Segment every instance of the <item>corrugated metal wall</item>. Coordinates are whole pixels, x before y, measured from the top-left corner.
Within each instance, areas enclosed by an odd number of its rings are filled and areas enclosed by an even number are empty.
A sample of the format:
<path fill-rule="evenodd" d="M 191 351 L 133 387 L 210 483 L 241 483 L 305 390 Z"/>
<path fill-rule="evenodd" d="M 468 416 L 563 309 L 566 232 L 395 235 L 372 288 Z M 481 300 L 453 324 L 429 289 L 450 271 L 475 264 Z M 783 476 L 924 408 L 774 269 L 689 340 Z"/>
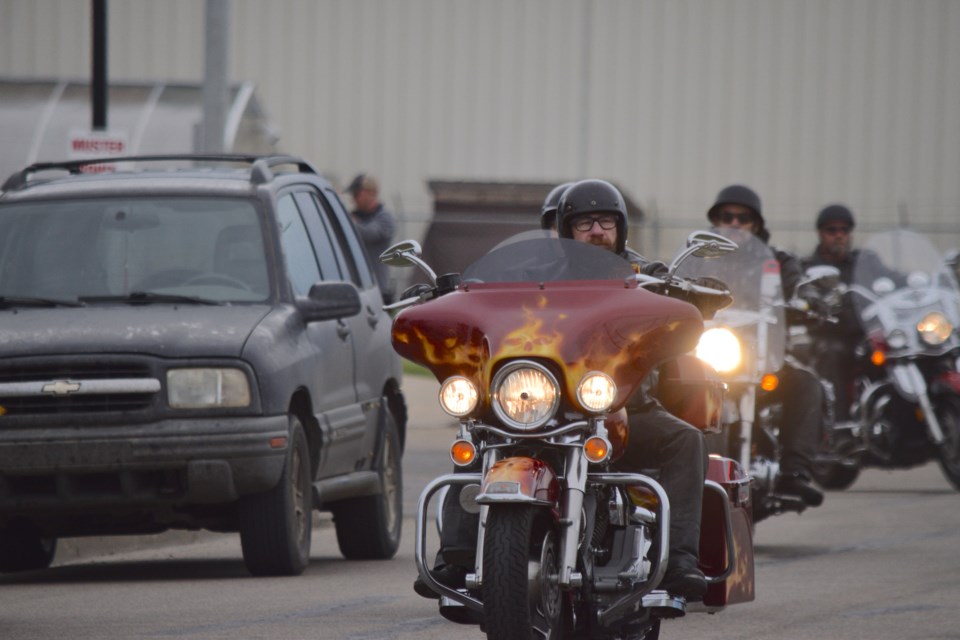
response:
<path fill-rule="evenodd" d="M 380 0 L 236 0 L 231 6 L 231 80 L 254 80 L 267 113 L 281 128 L 281 148 L 304 155 L 341 182 L 361 168 L 380 175 L 388 204 L 414 220 L 431 210 L 426 179 L 564 180 L 584 176 L 614 179 L 649 211 L 654 226 L 639 237 L 640 248 L 654 255 L 668 254 L 690 227 L 698 225 L 717 190 L 733 181 L 745 181 L 760 192 L 776 243 L 805 251 L 813 244 L 812 219 L 821 204 L 841 199 L 855 207 L 863 230 L 896 222 L 905 213 L 912 224 L 940 233 L 941 243 L 960 243 L 960 2 L 953 0 Z M 109 2 L 109 74 L 114 79 L 202 80 L 204 3 L 194 0 L 125 0 Z M 89 3 L 78 0 L 0 0 L 0 76 L 85 77 L 89 74 Z"/>

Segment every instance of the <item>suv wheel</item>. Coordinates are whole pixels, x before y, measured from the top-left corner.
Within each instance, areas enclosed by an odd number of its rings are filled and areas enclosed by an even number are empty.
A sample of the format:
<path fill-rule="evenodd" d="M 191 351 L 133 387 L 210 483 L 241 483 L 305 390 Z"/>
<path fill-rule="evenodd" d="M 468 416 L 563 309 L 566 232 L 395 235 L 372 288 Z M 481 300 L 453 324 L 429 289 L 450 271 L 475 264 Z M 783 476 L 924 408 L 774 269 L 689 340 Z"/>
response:
<path fill-rule="evenodd" d="M 35 570 L 48 568 L 51 564 L 55 555 L 57 543 L 57 538 L 44 538 L 29 531 L 16 530 L 0 531 L 0 572 L 15 572 Z"/>
<path fill-rule="evenodd" d="M 377 468 L 383 489 L 381 494 L 356 498 L 339 502 L 333 507 L 334 521 L 340 551 L 348 559 L 387 559 L 394 556 L 399 546 L 402 520 L 402 488 L 401 449 L 396 426 L 390 410 L 384 412 L 385 427 L 377 462 Z"/>
<path fill-rule="evenodd" d="M 299 419 L 290 415 L 290 439 L 285 468 L 280 481 L 274 488 L 262 493 L 244 497 L 240 505 L 240 534 L 243 557 L 249 572 L 256 576 L 301 574 L 309 563 L 312 521 L 312 489 L 310 475 L 311 467 L 306 437 Z"/>

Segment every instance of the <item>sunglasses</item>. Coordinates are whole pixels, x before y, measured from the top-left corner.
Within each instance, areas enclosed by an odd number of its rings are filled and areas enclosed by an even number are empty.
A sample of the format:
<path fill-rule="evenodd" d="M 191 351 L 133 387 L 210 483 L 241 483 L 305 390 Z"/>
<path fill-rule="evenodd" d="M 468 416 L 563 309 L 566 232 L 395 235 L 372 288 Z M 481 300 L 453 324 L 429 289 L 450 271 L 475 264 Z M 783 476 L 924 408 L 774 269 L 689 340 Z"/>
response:
<path fill-rule="evenodd" d="M 590 231 L 595 223 L 599 224 L 600 228 L 604 230 L 610 230 L 615 228 L 617 223 L 616 217 L 612 216 L 603 216 L 601 217 L 587 217 L 576 220 L 572 223 L 572 227 L 579 232 L 585 232 Z"/>
<path fill-rule="evenodd" d="M 851 231 L 850 227 L 846 226 L 829 226 L 821 228 L 822 232 L 829 235 L 835 235 L 839 234 L 848 235 Z"/>
<path fill-rule="evenodd" d="M 740 224 L 746 225 L 754 222 L 755 218 L 754 214 L 749 212 L 743 213 L 736 213 L 725 211 L 721 211 L 718 216 L 720 220 L 723 224 L 730 224 L 736 221 Z"/>

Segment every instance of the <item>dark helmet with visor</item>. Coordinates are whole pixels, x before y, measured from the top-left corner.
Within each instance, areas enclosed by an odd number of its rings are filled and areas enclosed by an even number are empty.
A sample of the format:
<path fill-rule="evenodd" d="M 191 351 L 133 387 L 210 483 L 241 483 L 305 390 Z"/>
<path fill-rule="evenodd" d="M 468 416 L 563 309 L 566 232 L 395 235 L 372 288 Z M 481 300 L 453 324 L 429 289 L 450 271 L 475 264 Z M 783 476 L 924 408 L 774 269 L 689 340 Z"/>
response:
<path fill-rule="evenodd" d="M 616 216 L 617 230 L 616 253 L 623 254 L 626 245 L 628 216 L 625 201 L 619 190 L 609 182 L 597 179 L 589 179 L 574 183 L 563 192 L 558 203 L 557 218 L 558 235 L 562 238 L 573 238 L 572 221 L 580 215 L 594 213 L 608 213 Z"/>

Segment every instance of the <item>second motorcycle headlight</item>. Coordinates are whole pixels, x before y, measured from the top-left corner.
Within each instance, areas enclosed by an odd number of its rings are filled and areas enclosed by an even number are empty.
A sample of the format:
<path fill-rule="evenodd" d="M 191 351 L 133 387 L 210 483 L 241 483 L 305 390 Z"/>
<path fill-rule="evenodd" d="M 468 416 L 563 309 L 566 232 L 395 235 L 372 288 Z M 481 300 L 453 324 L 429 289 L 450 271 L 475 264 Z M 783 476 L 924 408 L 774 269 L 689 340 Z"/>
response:
<path fill-rule="evenodd" d="M 590 411 L 600 413 L 607 411 L 616 399 L 617 387 L 611 377 L 601 372 L 594 371 L 586 374 L 580 382 L 577 389 L 577 397 L 582 407 Z"/>
<path fill-rule="evenodd" d="M 718 327 L 709 329 L 702 334 L 696 349 L 696 356 L 711 366 L 719 373 L 730 373 L 739 367 L 742 358 L 740 342 L 736 335 L 727 328 Z"/>
<path fill-rule="evenodd" d="M 559 386 L 555 378 L 545 367 L 530 361 L 519 361 L 507 365 L 498 372 L 493 380 L 493 407 L 496 414 L 506 425 L 521 430 L 530 430 L 540 427 L 553 417 L 559 404 Z"/>
<path fill-rule="evenodd" d="M 953 326 L 943 314 L 937 311 L 926 314 L 923 318 L 917 325 L 917 330 L 922 341 L 929 346 L 938 346 L 944 343 L 950 336 L 953 330 Z"/>

